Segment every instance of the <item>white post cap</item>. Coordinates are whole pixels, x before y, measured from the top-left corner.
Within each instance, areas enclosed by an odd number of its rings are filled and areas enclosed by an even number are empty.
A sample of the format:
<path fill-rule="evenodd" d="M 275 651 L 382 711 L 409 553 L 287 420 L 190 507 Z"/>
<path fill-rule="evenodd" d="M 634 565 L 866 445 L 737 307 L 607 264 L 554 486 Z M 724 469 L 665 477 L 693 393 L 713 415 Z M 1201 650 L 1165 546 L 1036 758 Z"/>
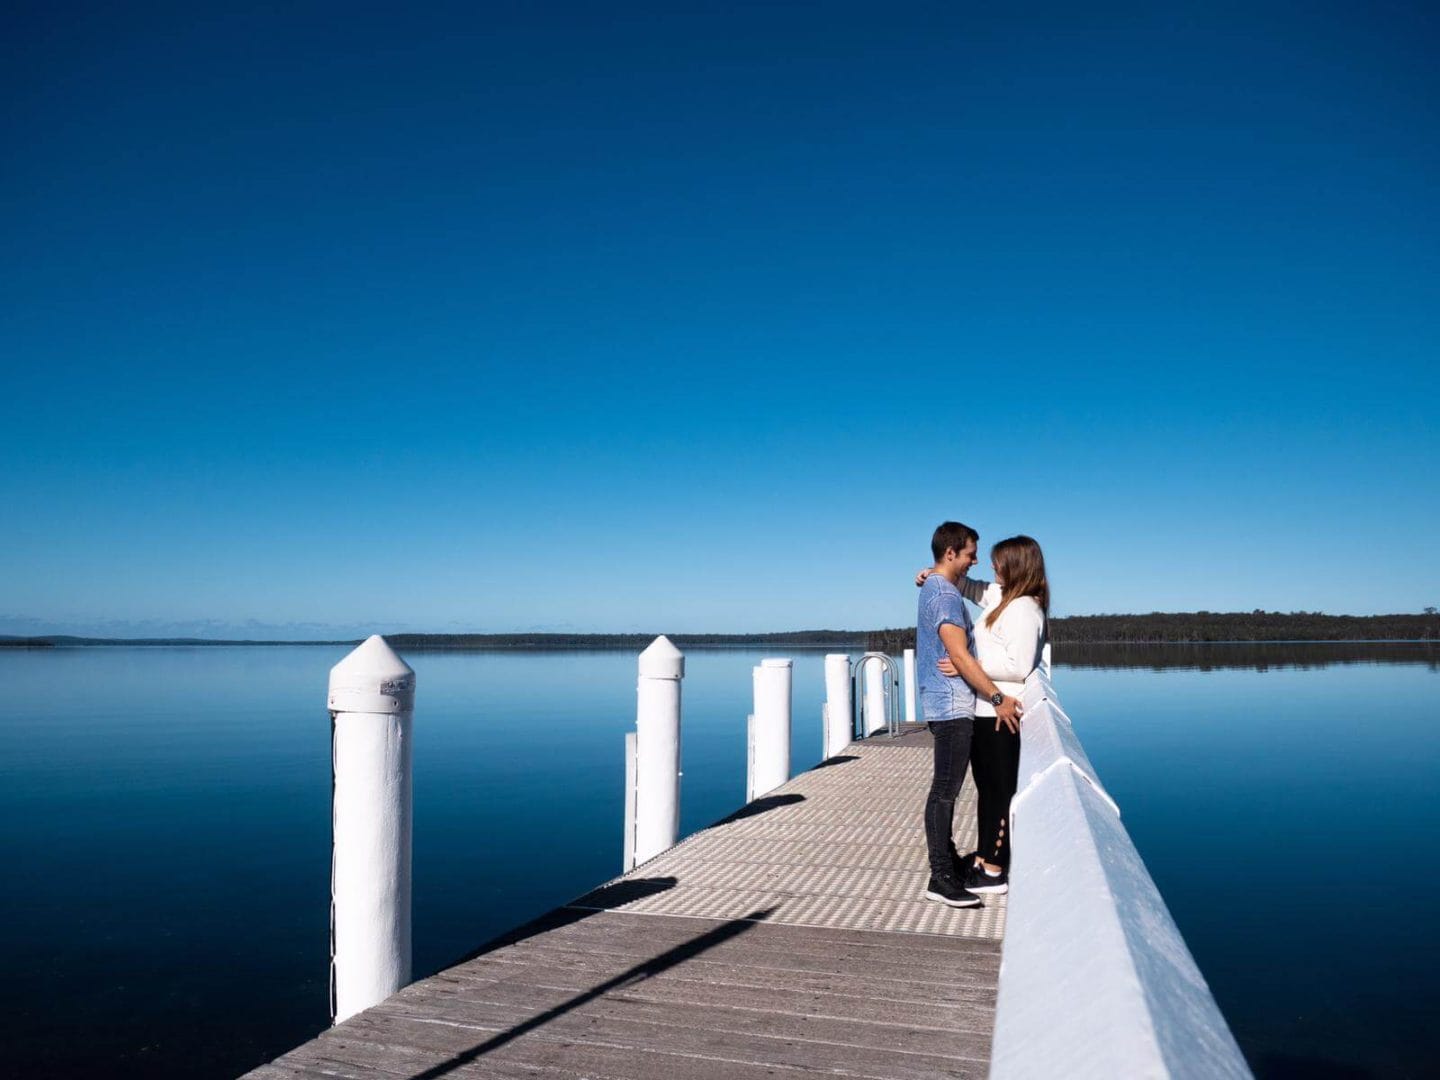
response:
<path fill-rule="evenodd" d="M 328 709 L 332 712 L 383 714 L 401 713 L 413 708 L 415 685 L 414 671 L 393 650 L 380 635 L 372 635 L 331 669 L 328 691 Z"/>
<path fill-rule="evenodd" d="M 679 680 L 684 676 L 684 655 L 666 636 L 660 635 L 638 656 L 638 672 L 640 677 Z"/>
<path fill-rule="evenodd" d="M 793 659 L 771 658 L 761 660 L 761 667 L 770 668 L 791 668 L 793 664 Z"/>

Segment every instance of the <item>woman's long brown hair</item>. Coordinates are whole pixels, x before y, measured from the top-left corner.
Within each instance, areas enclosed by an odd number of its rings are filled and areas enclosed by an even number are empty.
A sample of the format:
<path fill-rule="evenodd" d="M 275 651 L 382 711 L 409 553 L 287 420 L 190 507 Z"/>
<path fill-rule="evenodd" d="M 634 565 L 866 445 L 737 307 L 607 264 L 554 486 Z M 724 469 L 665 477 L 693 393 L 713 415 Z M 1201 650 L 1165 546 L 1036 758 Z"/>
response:
<path fill-rule="evenodd" d="M 1002 602 L 986 617 L 985 626 L 992 627 L 1000 615 L 1013 600 L 1026 596 L 1035 598 L 1048 619 L 1049 589 L 1043 555 L 1039 544 L 1029 536 L 1019 535 L 998 542 L 991 548 L 991 556 L 1004 583 Z"/>

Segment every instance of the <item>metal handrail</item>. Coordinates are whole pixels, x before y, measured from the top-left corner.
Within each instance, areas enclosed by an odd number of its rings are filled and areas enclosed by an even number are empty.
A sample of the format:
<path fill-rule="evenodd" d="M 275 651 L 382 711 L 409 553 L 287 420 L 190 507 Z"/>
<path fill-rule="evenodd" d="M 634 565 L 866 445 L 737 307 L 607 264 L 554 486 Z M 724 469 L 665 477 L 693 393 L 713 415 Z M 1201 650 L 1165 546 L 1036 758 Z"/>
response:
<path fill-rule="evenodd" d="M 901 734 L 900 697 L 899 693 L 900 683 L 899 669 L 894 659 L 885 652 L 866 652 L 852 670 L 851 723 L 852 738 L 867 738 L 863 726 L 864 707 L 863 702 L 864 674 L 868 660 L 877 659 L 881 661 L 886 680 L 884 688 L 886 731 L 891 739 Z"/>

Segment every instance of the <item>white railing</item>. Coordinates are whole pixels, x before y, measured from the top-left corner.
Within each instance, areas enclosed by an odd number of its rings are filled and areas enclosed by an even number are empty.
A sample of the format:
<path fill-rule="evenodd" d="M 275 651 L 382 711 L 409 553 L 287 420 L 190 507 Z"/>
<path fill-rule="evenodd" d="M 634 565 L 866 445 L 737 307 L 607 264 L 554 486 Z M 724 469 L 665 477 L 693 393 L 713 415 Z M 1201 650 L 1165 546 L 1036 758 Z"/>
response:
<path fill-rule="evenodd" d="M 1243 1079 L 1252 1073 L 1123 824 L 1115 800 L 1104 790 L 1046 675 L 1037 672 L 1026 682 L 1018 791 L 1011 805 L 1012 862 L 990 1080 L 1029 1078 L 1198 1077 Z"/>

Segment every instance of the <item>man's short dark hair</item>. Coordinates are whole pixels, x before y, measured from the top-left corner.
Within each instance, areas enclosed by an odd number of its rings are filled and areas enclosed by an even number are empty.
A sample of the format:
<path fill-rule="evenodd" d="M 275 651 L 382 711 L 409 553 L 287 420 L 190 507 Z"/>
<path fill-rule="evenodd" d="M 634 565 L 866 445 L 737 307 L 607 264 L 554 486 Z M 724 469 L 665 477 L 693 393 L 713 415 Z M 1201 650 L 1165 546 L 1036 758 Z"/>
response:
<path fill-rule="evenodd" d="M 937 563 L 943 558 L 947 550 L 954 549 L 957 553 L 963 550 L 967 543 L 974 541 L 978 547 L 979 533 L 965 524 L 948 520 L 937 527 L 933 535 L 931 547 L 934 558 Z"/>

